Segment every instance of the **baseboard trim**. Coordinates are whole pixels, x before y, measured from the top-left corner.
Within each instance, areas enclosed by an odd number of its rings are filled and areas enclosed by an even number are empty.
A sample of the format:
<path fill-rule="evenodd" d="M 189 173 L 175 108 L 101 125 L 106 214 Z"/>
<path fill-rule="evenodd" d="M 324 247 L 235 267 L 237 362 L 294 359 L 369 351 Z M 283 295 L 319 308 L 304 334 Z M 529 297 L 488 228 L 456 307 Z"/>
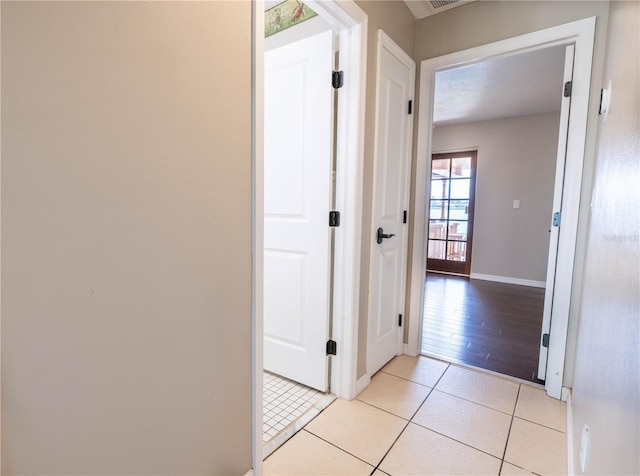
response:
<path fill-rule="evenodd" d="M 470 274 L 470 279 L 473 279 L 511 284 L 534 287 L 541 288 L 545 288 L 547 284 L 543 281 L 529 280 L 525 279 L 508 277 L 473 273 Z"/>
<path fill-rule="evenodd" d="M 410 347 L 408 343 L 403 343 L 403 354 L 406 355 L 414 357 L 419 355 L 419 353 L 415 347 L 416 346 L 412 346 Z"/>
<path fill-rule="evenodd" d="M 371 380 L 371 379 L 368 373 L 365 373 L 364 375 L 357 380 L 355 390 L 356 390 L 354 398 L 366 388 L 369 384 Z"/>
<path fill-rule="evenodd" d="M 572 422 L 573 418 L 572 411 L 572 401 L 571 390 L 567 388 L 566 400 L 567 404 L 567 426 L 566 430 L 567 444 L 567 472 L 568 476 L 572 476 L 575 474 L 574 469 L 574 457 Z M 563 387 L 563 394 L 565 389 L 567 387 Z"/>

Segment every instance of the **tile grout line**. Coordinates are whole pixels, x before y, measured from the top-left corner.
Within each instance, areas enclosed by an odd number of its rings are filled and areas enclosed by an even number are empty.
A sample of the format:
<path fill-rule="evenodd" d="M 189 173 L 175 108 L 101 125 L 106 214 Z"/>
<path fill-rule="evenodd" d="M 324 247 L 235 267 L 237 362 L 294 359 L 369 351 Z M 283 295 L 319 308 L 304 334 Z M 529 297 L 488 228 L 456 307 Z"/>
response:
<path fill-rule="evenodd" d="M 401 431 L 393 442 L 370 474 L 371 476 L 378 470 L 380 466 L 391 450 L 408 427 L 411 422 L 420 409 L 434 390 L 448 369 L 452 366 L 449 363 L 436 382 L 422 402 L 418 407 Z"/>
<path fill-rule="evenodd" d="M 438 389 L 436 389 L 437 391 L 456 398 L 481 406 L 485 408 L 499 412 L 505 415 L 507 415 L 511 416 L 514 414 L 500 410 L 469 399 Z M 517 386 L 522 385 L 520 384 L 516 384 Z M 518 391 L 519 393 L 519 389 L 518 387 Z"/>
<path fill-rule="evenodd" d="M 510 435 L 513 424 L 515 417 L 515 413 L 517 406 L 521 388 L 521 383 L 518 388 L 518 391 L 515 403 L 513 409 L 513 411 L 509 428 L 507 435 L 507 439 L 505 443 L 505 446 L 503 454 L 500 465 L 499 474 L 501 474 L 504 463 L 509 442 Z"/>
<path fill-rule="evenodd" d="M 505 448 L 502 459 L 473 446 L 463 442 L 437 432 L 427 427 L 425 427 L 414 422 L 417 425 L 442 436 L 453 441 L 455 441 L 468 447 L 484 453 L 501 461 L 500 470 L 501 472 L 505 455 L 506 457 L 506 448 L 511 429 L 515 416 L 515 409 L 516 409 L 522 383 L 520 382 L 512 382 L 519 386 L 518 387 L 516 398 L 514 402 L 513 411 L 512 409 L 511 413 L 502 411 L 497 409 L 472 400 L 467 399 L 439 389 L 437 386 L 441 379 L 444 375 L 444 373 L 433 388 L 429 394 L 430 396 L 433 390 L 438 390 L 438 391 L 451 396 L 455 398 L 459 398 L 470 403 L 475 404 L 488 409 L 500 412 L 502 414 L 509 415 L 511 419 L 509 431 L 507 437 L 507 441 L 505 444 Z M 415 415 L 409 420 L 412 421 Z"/>
<path fill-rule="evenodd" d="M 379 407 L 371 403 L 355 398 L 354 400 L 358 401 L 359 402 L 381 411 L 390 415 L 408 422 L 410 420 L 404 417 L 398 415 L 388 410 Z"/>
<path fill-rule="evenodd" d="M 472 449 L 479 452 L 483 453 L 491 457 L 496 459 L 501 460 L 501 458 L 476 447 L 452 437 L 434 430 L 418 423 L 412 422 L 413 424 L 438 435 Z"/>
<path fill-rule="evenodd" d="M 382 369 L 378 372 L 398 378 L 405 381 L 409 382 L 428 388 L 435 388 L 435 383 L 433 387 L 404 377 L 394 374 L 388 371 L 384 371 L 384 369 Z M 449 365 L 451 365 L 452 364 L 447 364 L 447 369 Z M 446 367 L 443 372 L 446 371 Z M 377 373 L 373 376 L 377 375 Z"/>
<path fill-rule="evenodd" d="M 514 417 L 519 419 L 520 420 L 528 422 L 544 428 L 558 432 L 563 434 L 566 435 L 567 433 L 566 431 L 562 431 L 557 429 L 540 423 L 535 421 L 524 418 L 520 416 L 515 416 L 514 414 Z"/>
<path fill-rule="evenodd" d="M 361 458 L 342 448 L 309 430 L 305 427 L 300 430 L 300 432 L 304 431 L 326 443 L 355 458 L 361 461 L 369 466 L 374 466 L 374 465 Z M 375 466 L 371 474 L 378 468 Z"/>
<path fill-rule="evenodd" d="M 414 414 L 407 420 L 406 418 L 379 407 L 371 403 L 356 398 L 356 400 L 378 410 L 379 410 L 408 422 L 439 435 L 450 440 L 458 443 L 497 459 L 502 459 L 498 456 L 494 455 L 474 446 L 428 427 L 412 421 L 415 416 L 429 396 L 436 390 L 447 395 L 463 400 L 474 405 L 480 406 L 489 410 L 496 411 L 504 415 L 509 415 L 513 420 L 513 414 L 501 411 L 458 396 L 437 390 L 435 387 L 425 387 L 431 389 Z M 443 373 L 436 383 L 437 384 L 444 375 L 444 371 Z M 398 436 L 400 436 L 408 425 L 406 425 Z M 518 394 L 515 399 L 517 403 Z M 374 468 L 379 470 L 379 467 Z"/>
<path fill-rule="evenodd" d="M 427 399 L 436 388 L 447 371 L 451 366 L 449 363 L 435 383 L 433 387 L 432 386 L 430 390 L 426 397 L 418 408 L 413 414 L 409 420 L 410 423 L 416 415 Z"/>
<path fill-rule="evenodd" d="M 375 466 L 370 474 L 370 476 L 372 476 L 379 468 L 381 464 L 384 460 L 388 454 L 397 442 L 398 440 L 404 432 L 411 422 L 411 420 L 406 420 L 406 424 L 405 425 L 400 432 L 393 442 L 389 447 L 380 460 Z M 429 395 L 426 396 L 423 402 L 420 406 L 426 401 L 431 392 L 429 392 Z"/>

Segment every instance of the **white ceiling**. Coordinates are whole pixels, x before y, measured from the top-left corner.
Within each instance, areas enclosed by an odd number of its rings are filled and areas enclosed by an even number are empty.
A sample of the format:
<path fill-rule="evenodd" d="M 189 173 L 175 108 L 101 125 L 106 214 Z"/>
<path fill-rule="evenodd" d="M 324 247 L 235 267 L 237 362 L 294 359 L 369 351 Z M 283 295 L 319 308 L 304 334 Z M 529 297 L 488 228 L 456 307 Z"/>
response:
<path fill-rule="evenodd" d="M 535 114 L 560 110 L 561 100 L 563 90 L 564 46 L 554 47 L 483 62 L 436 73 L 434 105 L 434 125 L 452 124 Z"/>

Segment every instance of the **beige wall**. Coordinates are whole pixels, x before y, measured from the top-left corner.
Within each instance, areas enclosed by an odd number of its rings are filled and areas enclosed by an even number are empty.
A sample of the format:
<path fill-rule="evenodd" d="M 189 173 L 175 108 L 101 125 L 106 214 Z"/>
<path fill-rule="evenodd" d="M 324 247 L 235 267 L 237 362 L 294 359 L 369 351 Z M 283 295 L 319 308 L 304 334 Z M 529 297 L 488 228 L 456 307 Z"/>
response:
<path fill-rule="evenodd" d="M 359 334 L 357 376 L 361 377 L 366 371 L 366 353 L 368 312 L 369 270 L 371 246 L 373 238 L 371 219 L 372 211 L 371 207 L 372 201 L 374 148 L 376 96 L 377 54 L 377 40 L 378 30 L 381 29 L 411 57 L 414 57 L 414 40 L 416 24 L 413 16 L 404 3 L 396 1 L 356 0 L 357 4 L 368 16 L 367 74 L 366 97 L 365 144 L 363 186 L 362 246 L 361 253 L 360 298 Z"/>
<path fill-rule="evenodd" d="M 640 250 L 639 245 L 640 223 L 640 129 L 640 40 L 640 3 L 635 0 L 611 3 L 606 71 L 597 87 L 606 87 L 608 80 L 612 80 L 612 102 L 607 120 L 599 118 L 600 132 L 594 183 L 594 194 L 585 260 L 584 285 L 573 388 L 573 427 L 569 429 L 573 442 L 575 474 L 581 474 L 579 459 L 580 437 L 584 423 L 589 425 L 591 440 L 586 474 L 640 474 L 640 425 Z"/>
<path fill-rule="evenodd" d="M 431 58 L 528 33 L 595 15 L 606 22 L 608 2 L 600 1 L 565 1 L 541 2 L 535 0 L 514 2 L 510 0 L 497 1 L 488 0 L 475 2 L 417 21 L 415 52 L 416 60 Z"/>
<path fill-rule="evenodd" d="M 176 474 L 244 474 L 251 466 L 251 11 L 250 2 L 2 2 L 2 474 Z"/>
<path fill-rule="evenodd" d="M 434 152 L 443 151 L 478 149 L 476 183 L 476 191 L 471 268 L 472 273 L 545 282 L 549 241 L 549 224 L 552 211 L 559 119 L 559 112 L 548 113 L 463 124 L 437 127 L 433 130 L 432 145 Z M 520 200 L 520 209 L 513 209 L 514 199 Z"/>

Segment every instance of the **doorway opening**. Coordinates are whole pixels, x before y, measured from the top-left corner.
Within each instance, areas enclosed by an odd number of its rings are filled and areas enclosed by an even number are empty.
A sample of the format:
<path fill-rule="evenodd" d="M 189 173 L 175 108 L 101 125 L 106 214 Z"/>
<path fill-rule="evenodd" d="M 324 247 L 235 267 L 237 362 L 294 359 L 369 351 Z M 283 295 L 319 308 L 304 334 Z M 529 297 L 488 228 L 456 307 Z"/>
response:
<path fill-rule="evenodd" d="M 253 356 L 253 471 L 260 475 L 264 457 L 294 434 L 300 422 L 274 423 L 282 432 L 265 446 L 265 418 L 268 404 L 280 414 L 287 412 L 294 417 L 309 406 L 319 407 L 329 386 L 336 396 L 354 398 L 356 386 L 356 361 L 359 272 L 364 115 L 363 98 L 365 76 L 366 14 L 352 1 L 258 2 L 253 3 L 254 79 L 254 138 L 253 185 L 254 189 Z M 275 49 L 287 48 L 293 42 L 284 40 L 283 34 L 298 28 L 302 21 L 322 20 L 328 25 L 292 41 L 318 40 L 322 45 L 322 71 L 315 71 L 318 61 L 301 58 L 318 48 L 298 48 L 289 59 L 286 54 L 274 54 L 276 58 L 266 59 L 265 30 L 277 31 Z M 342 87 L 327 99 L 327 81 L 332 92 L 334 58 L 343 74 Z M 329 209 L 350 217 L 337 228 L 329 229 Z M 274 400 L 274 392 L 264 384 L 271 384 L 286 390 L 285 409 Z M 323 200 L 311 199 L 305 180 L 322 187 Z M 288 283 L 290 292 L 281 300 L 273 290 L 283 283 Z M 311 317 L 316 312 L 313 302 L 322 304 L 323 321 Z M 268 115 L 275 111 L 288 119 L 269 122 Z M 299 382 L 319 390 L 321 398 L 316 404 L 317 393 L 297 386 Z M 334 355 L 327 340 L 334 340 L 341 351 Z M 291 405 L 291 392 L 305 402 Z M 335 41 L 341 54 L 336 60 L 331 43 Z M 288 364 L 297 369 L 293 374 L 281 369 Z M 296 249 L 296 243 L 310 246 L 316 250 Z M 266 9 L 279 7 L 273 16 L 266 16 Z M 331 126 L 334 103 L 336 108 L 335 128 Z M 267 347 L 275 343 L 281 349 L 275 353 Z M 334 326 L 326 318 L 332 313 L 336 317 Z M 267 391 L 272 401 L 265 403 Z M 318 15 L 308 14 L 307 7 Z M 314 225 L 322 222 L 322 230 Z"/>
<path fill-rule="evenodd" d="M 428 242 L 428 202 L 431 171 L 429 159 L 433 153 L 477 149 L 478 153 L 473 241 L 474 250 L 469 279 L 501 281 L 505 284 L 534 286 L 546 289 L 541 331 L 538 335 L 540 355 L 538 378 L 544 379 L 547 394 L 561 399 L 577 230 L 585 143 L 595 19 L 590 18 L 424 61 L 421 65 L 420 110 L 418 136 L 414 217 L 414 243 L 413 254 L 413 263 L 423 263 L 412 267 L 409 340 L 407 348 L 408 354 L 419 353 L 422 348 L 422 330 L 425 313 L 425 270 Z M 493 196 L 493 186 L 483 192 L 478 185 L 491 178 L 501 183 L 511 183 L 509 178 L 499 179 L 504 167 L 487 174 L 485 159 L 493 157 L 477 140 L 451 146 L 435 145 L 436 131 L 445 128 L 435 122 L 437 78 L 439 73 L 460 72 L 490 61 L 520 57 L 554 47 L 565 47 L 563 79 L 565 83 L 559 93 L 562 102 L 559 121 L 556 125 L 557 141 L 556 166 L 552 189 L 553 203 L 547 213 L 544 231 L 548 245 L 549 259 L 537 258 L 538 263 L 556 272 L 532 278 L 494 271 L 490 273 L 475 266 L 487 258 L 496 265 L 509 266 L 513 260 L 503 253 L 480 252 L 482 238 L 478 224 L 489 224 L 491 216 L 500 219 L 523 212 L 531 203 L 518 195 L 528 189 L 521 185 L 510 191 L 508 197 L 500 201 L 501 207 L 488 216 L 480 213 L 481 202 Z M 547 70 L 539 70 L 511 92 L 495 87 L 492 98 L 506 96 L 513 103 L 547 74 Z M 489 236 L 509 235 L 519 230 L 516 226 L 504 230 L 486 226 Z M 526 138 L 509 153 L 513 159 L 532 145 L 531 140 Z M 562 214 L 562 232 L 552 224 L 550 212 Z M 452 117 L 460 112 L 454 101 L 449 103 Z M 523 177 L 528 178 L 539 172 L 534 166 Z M 517 254 L 517 258 L 526 258 L 531 254 L 527 251 Z M 509 133 L 502 132 L 502 139 L 509 142 Z M 484 94 L 477 98 L 480 102 L 486 98 Z M 488 73 L 483 80 L 493 77 Z"/>
<path fill-rule="evenodd" d="M 547 269 L 549 249 L 558 247 L 549 232 L 553 201 L 556 161 L 565 162 L 558 152 L 566 46 L 557 46 L 480 62 L 470 66 L 436 73 L 433 143 L 436 150 L 457 148 L 472 143 L 477 150 L 451 153 L 433 153 L 431 161 L 429 229 L 422 352 L 538 383 L 539 352 L 547 273 L 555 273 L 555 264 Z M 461 89 L 463 97 L 451 108 L 452 93 Z M 467 277 L 433 276 L 434 272 L 452 273 Z M 477 254 L 474 260 L 471 251 L 474 240 Z M 536 71 L 545 71 L 544 76 L 535 77 Z"/>
<path fill-rule="evenodd" d="M 330 81 L 336 55 L 332 27 L 305 4 L 284 1 L 266 10 L 266 31 L 273 33 L 265 39 L 264 71 L 264 340 L 263 439 L 265 443 L 265 456 L 296 429 L 296 422 L 317 407 L 329 391 L 330 360 L 324 346 L 331 335 L 332 249 L 333 230 L 327 219 L 333 207 L 333 177 L 335 173 L 333 156 L 334 88 Z M 286 30 L 285 20 L 291 20 L 296 14 L 298 20 Z"/>

